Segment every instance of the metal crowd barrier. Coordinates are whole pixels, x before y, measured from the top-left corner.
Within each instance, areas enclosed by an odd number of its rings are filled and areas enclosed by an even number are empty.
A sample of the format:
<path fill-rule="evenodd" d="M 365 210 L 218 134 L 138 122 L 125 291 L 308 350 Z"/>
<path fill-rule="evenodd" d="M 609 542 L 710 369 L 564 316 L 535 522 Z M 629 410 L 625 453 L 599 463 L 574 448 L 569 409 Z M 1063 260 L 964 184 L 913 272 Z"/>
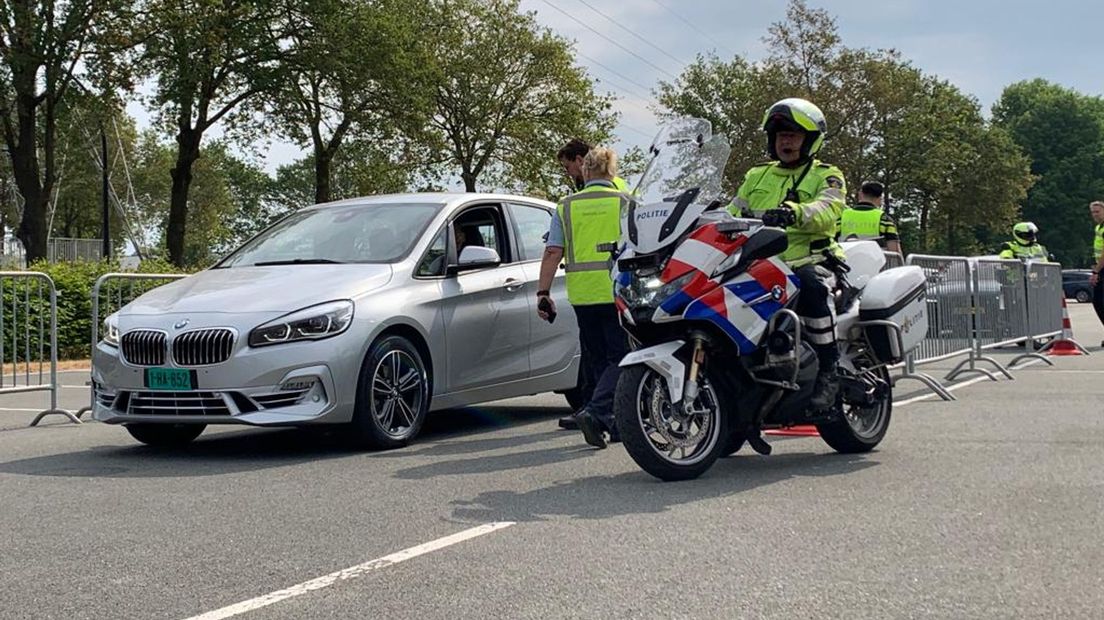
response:
<path fill-rule="evenodd" d="M 944 400 L 955 400 L 954 396 L 932 376 L 915 370 L 918 365 L 938 362 L 969 354 L 972 349 L 972 290 L 971 267 L 968 259 L 963 257 L 921 255 L 913 254 L 908 257 L 906 264 L 921 267 L 926 277 L 928 333 L 918 347 L 907 356 L 903 373 L 894 378 L 894 384 L 904 379 L 914 379 L 923 383 Z"/>
<path fill-rule="evenodd" d="M 905 259 L 902 254 L 898 253 L 899 252 L 884 251 L 886 262 L 882 269 L 882 271 L 894 268 L 901 267 L 906 265 Z"/>
<path fill-rule="evenodd" d="M 100 338 L 99 331 L 102 321 L 101 317 L 106 318 L 146 292 L 175 280 L 186 278 L 187 274 L 108 273 L 101 276 L 94 283 L 91 294 L 91 303 L 92 307 L 90 352 L 93 357 Z M 82 408 L 75 414 L 78 418 L 91 410 L 95 400 L 94 390 L 91 390 L 91 377 L 88 384 L 92 393 L 90 397 L 90 405 Z"/>
<path fill-rule="evenodd" d="M 1023 281 L 1023 262 L 1016 260 L 978 258 L 971 259 L 972 323 L 972 344 L 969 357 L 946 375 L 947 380 L 953 380 L 965 373 L 974 372 L 984 375 L 994 381 L 999 380 L 991 371 L 977 366 L 977 362 L 987 362 L 1010 380 L 1015 378 L 997 361 L 983 352 L 988 350 L 1027 342 L 1027 314 L 1026 291 Z"/>
<path fill-rule="evenodd" d="M 45 273 L 21 271 L 2 271 L 0 275 L 0 395 L 17 393 L 48 392 L 50 396 L 50 407 L 37 414 L 30 426 L 36 426 L 46 415 L 62 415 L 78 425 L 81 421 L 70 412 L 58 407 L 57 348 L 57 291 L 53 280 Z"/>
<path fill-rule="evenodd" d="M 1062 335 L 1063 321 L 1062 309 L 1065 296 L 1062 284 L 1062 266 L 1057 263 L 1032 261 L 1026 264 L 1026 294 L 1028 302 L 1027 332 L 1032 344 L 1043 340 L 1051 339 L 1041 351 L 1049 350 Z M 1078 343 L 1073 344 L 1088 354 Z"/>

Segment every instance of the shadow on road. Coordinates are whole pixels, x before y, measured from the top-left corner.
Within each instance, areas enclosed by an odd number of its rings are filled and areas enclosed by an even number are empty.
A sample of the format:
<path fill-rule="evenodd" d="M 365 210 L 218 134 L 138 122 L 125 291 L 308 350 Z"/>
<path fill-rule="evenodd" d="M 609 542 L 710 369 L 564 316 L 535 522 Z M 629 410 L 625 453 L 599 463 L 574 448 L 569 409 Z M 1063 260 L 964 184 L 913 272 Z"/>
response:
<path fill-rule="evenodd" d="M 337 428 L 299 429 L 265 429 L 251 428 L 203 435 L 193 443 L 179 448 L 155 448 L 136 443 L 94 447 L 73 452 L 28 458 L 0 464 L 0 472 L 36 476 L 129 478 L 188 477 L 221 475 L 295 465 L 314 461 L 365 456 L 395 458 L 423 455 L 477 452 L 512 445 L 522 445 L 547 438 L 545 433 L 508 437 L 467 440 L 459 443 L 446 442 L 453 437 L 490 433 L 503 428 L 524 426 L 538 422 L 552 425 L 551 418 L 564 413 L 560 408 L 494 406 L 453 410 L 433 414 L 428 418 L 420 436 L 411 447 L 387 452 L 370 452 L 351 447 L 342 430 Z M 123 428 L 117 428 L 121 441 L 132 441 Z M 425 446 L 419 445 L 442 440 L 447 443 Z"/>
<path fill-rule="evenodd" d="M 504 520 L 524 522 L 541 521 L 559 517 L 582 519 L 602 519 L 629 514 L 660 513 L 680 504 L 735 495 L 749 490 L 795 478 L 813 478 L 851 474 L 878 465 L 876 454 L 854 455 L 815 453 L 789 453 L 767 457 L 748 455 L 721 460 L 704 476 L 697 480 L 674 483 L 662 483 L 644 472 L 636 470 L 611 476 L 594 476 L 563 481 L 550 486 L 520 493 L 509 491 L 485 491 L 470 500 L 454 500 L 453 517 L 459 521 L 483 523 Z"/>

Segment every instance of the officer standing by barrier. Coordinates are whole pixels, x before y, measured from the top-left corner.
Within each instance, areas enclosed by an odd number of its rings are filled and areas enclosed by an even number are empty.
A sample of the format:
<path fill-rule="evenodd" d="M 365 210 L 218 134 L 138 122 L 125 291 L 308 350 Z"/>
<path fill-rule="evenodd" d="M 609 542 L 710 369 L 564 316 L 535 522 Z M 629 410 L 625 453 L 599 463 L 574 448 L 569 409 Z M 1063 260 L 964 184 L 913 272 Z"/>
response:
<path fill-rule="evenodd" d="M 579 327 L 580 342 L 584 357 L 583 366 L 590 373 L 594 390 L 587 404 L 575 416 L 588 444 L 601 449 L 609 442 L 619 440 L 612 413 L 613 395 L 620 372 L 619 363 L 629 350 L 627 336 L 621 328 L 618 314 L 613 302 L 613 289 L 607 253 L 598 252 L 597 245 L 616 241 L 620 236 L 620 214 L 631 198 L 615 187 L 616 155 L 609 148 L 595 147 L 588 152 L 581 163 L 581 170 L 585 183 L 580 191 L 562 200 L 557 208 L 557 216 L 552 219 L 541 266 L 538 290 L 538 315 L 546 321 L 555 320 L 556 308 L 550 292 L 555 272 L 562 258 L 566 265 L 566 284 L 568 299 L 574 309 Z"/>
<path fill-rule="evenodd" d="M 1095 262 L 1089 284 L 1093 287 L 1093 306 L 1100 322 L 1104 325 L 1104 280 L 1104 242 L 1104 201 L 1094 201 L 1090 206 L 1090 211 L 1094 224 L 1094 232 L 1093 255 Z M 1104 341 L 1100 344 L 1104 348 Z"/>
<path fill-rule="evenodd" d="M 856 204 L 844 210 L 839 222 L 837 240 L 876 240 L 885 251 L 903 254 L 895 221 L 882 208 L 884 189 L 883 184 L 873 181 L 867 181 L 861 186 Z"/>

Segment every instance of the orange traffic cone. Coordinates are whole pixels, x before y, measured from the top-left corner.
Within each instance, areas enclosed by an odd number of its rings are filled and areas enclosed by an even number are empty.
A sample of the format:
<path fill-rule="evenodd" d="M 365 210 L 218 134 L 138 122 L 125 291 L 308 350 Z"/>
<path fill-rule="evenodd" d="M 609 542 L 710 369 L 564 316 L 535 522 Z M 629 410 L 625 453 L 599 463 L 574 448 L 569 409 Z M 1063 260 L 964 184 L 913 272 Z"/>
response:
<path fill-rule="evenodd" d="M 1090 355 L 1090 353 L 1074 340 L 1073 334 L 1066 301 L 1064 295 L 1061 301 L 1062 305 L 1062 329 L 1061 336 L 1047 345 L 1043 351 L 1049 356 L 1059 356 Z"/>

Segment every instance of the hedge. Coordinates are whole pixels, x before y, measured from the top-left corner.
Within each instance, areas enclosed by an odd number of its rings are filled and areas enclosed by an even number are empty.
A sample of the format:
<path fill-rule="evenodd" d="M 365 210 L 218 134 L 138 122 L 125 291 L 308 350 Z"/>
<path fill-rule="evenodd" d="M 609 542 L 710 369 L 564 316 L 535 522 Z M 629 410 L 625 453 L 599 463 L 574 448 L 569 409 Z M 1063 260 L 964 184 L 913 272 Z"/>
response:
<path fill-rule="evenodd" d="M 43 261 L 31 265 L 28 270 L 43 272 L 52 277 L 58 292 L 58 349 L 59 359 L 87 359 L 90 354 L 91 322 L 91 291 L 96 280 L 103 274 L 122 271 L 117 261 L 90 262 L 86 261 L 50 263 Z M 12 294 L 19 294 L 23 299 L 26 295 L 26 287 L 30 285 L 33 312 L 47 312 L 48 306 L 36 307 L 37 285 L 27 280 L 10 280 L 4 291 L 2 312 L 10 320 L 12 308 Z M 137 273 L 187 273 L 162 260 L 142 261 Z M 164 283 L 160 281 L 146 281 L 135 287 L 135 294 Z M 110 302 L 101 302 L 101 322 L 112 310 Z M 32 351 L 37 351 L 37 332 L 32 338 Z M 9 339 L 13 338 L 9 323 L 4 336 Z M 10 351 L 6 360 L 11 362 Z M 32 331 L 37 331 L 36 326 L 32 326 Z M 131 291 L 128 282 L 127 293 Z M 17 334 L 16 339 L 24 337 Z"/>

